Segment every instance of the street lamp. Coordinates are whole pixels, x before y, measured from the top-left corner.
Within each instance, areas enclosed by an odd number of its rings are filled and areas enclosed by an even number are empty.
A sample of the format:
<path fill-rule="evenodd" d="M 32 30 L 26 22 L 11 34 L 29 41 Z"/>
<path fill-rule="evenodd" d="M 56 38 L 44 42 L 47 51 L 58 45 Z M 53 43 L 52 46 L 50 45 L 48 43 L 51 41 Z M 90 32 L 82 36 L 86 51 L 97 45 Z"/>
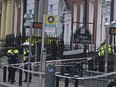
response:
<path fill-rule="evenodd" d="M 109 31 L 111 27 L 115 27 L 116 23 L 116 20 L 113 20 L 110 24 L 108 21 L 105 23 L 106 33 L 106 47 L 105 52 L 106 50 L 105 55 L 105 72 L 107 72 L 108 59 L 108 39 Z M 114 69 L 116 72 L 115 68 L 116 70 L 116 61 L 115 63 L 116 59 L 114 57 Z M 114 46 L 115 44 L 115 35 L 114 37 Z"/>
<path fill-rule="evenodd" d="M 112 27 L 115 27 L 116 23 L 116 20 L 113 20 L 111 23 Z"/>
<path fill-rule="evenodd" d="M 116 20 L 115 20 L 111 22 L 111 30 L 112 28 L 111 32 L 113 30 L 114 41 L 114 45 L 113 47 L 114 49 L 113 48 L 114 58 L 114 71 L 116 71 L 116 64 L 115 51 L 115 36 L 116 32 L 115 34 L 116 24 Z M 112 32 L 111 33 L 112 35 Z"/>
<path fill-rule="evenodd" d="M 31 19 L 33 19 L 33 17 L 31 13 L 28 13 L 24 15 L 24 17 L 26 21 L 24 24 L 24 25 L 26 28 L 30 28 L 30 37 L 29 46 L 29 50 L 28 63 L 28 70 L 30 70 L 30 66 L 31 58 L 31 49 L 32 35 L 32 23 L 33 23 Z M 27 74 L 27 87 L 29 87 L 29 71 Z M 30 10 L 30 12 L 31 12 L 31 11 Z"/>
<path fill-rule="evenodd" d="M 105 55 L 105 72 L 107 72 L 108 59 L 108 37 L 109 33 L 110 23 L 108 21 L 105 23 L 106 33 L 106 45 L 105 52 L 106 50 Z"/>

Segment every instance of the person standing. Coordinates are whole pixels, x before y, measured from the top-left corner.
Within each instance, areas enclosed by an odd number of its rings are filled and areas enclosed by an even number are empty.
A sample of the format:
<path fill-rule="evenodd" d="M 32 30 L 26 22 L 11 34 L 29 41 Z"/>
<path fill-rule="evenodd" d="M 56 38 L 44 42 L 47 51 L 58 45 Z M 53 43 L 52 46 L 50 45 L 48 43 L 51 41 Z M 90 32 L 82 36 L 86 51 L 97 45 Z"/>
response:
<path fill-rule="evenodd" d="M 104 64 L 105 56 L 106 51 L 105 53 L 106 49 L 106 42 L 102 42 L 104 43 L 101 43 L 99 52 L 98 53 L 98 58 L 99 70 L 100 72 L 104 72 L 105 68 L 105 62 Z M 112 53 L 112 49 L 109 43 L 108 46 L 108 55 L 111 55 Z"/>
<path fill-rule="evenodd" d="M 8 82 L 11 82 L 12 85 L 15 81 L 15 76 L 16 68 L 14 68 L 12 64 L 16 64 L 18 61 L 18 55 L 19 51 L 15 48 L 17 47 L 14 47 L 14 45 L 11 47 L 10 48 L 7 52 L 8 62 L 9 65 L 8 70 Z"/>
<path fill-rule="evenodd" d="M 29 62 L 28 64 L 29 52 L 28 47 L 26 47 L 24 53 L 23 54 L 24 58 L 23 56 L 24 64 L 24 69 L 27 70 L 28 70 L 28 66 Z M 27 79 L 28 76 L 28 72 L 25 71 L 24 74 L 25 72 L 25 80 L 22 82 L 27 82 L 28 77 Z M 29 72 L 29 82 L 31 82 L 32 76 L 31 72 L 30 74 Z M 30 70 L 32 70 L 31 67 L 31 62 L 30 64 L 29 67 L 30 65 Z"/>

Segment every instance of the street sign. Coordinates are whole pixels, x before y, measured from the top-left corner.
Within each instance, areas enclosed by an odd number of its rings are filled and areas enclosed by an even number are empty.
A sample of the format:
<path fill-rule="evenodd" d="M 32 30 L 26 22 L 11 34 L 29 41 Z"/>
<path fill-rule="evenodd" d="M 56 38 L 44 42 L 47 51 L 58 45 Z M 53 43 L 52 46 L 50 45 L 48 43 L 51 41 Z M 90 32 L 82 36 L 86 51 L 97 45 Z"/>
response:
<path fill-rule="evenodd" d="M 31 20 L 30 22 L 30 20 L 26 20 L 26 22 L 24 22 L 24 27 L 29 28 L 30 28 L 31 23 L 30 25 Z"/>
<path fill-rule="evenodd" d="M 47 33 L 51 33 L 55 34 L 55 29 L 57 28 L 53 27 L 45 27 L 45 32 Z"/>
<path fill-rule="evenodd" d="M 77 29 L 74 35 L 74 43 L 87 44 L 91 44 L 91 36 L 89 30 L 85 27 L 79 27 L 81 28 Z"/>
<path fill-rule="evenodd" d="M 28 13 L 27 12 L 24 16 L 25 19 L 27 20 L 34 19 L 34 14 Z"/>
<path fill-rule="evenodd" d="M 33 28 L 37 28 L 42 29 L 43 25 L 41 22 L 33 22 Z"/>
<path fill-rule="evenodd" d="M 30 23 L 34 20 L 31 19 L 34 19 L 34 13 L 33 15 L 30 11 L 29 13 L 24 14 L 24 19 L 27 21 L 24 23 L 24 27 L 29 28 L 30 28 L 30 24 L 31 25 Z"/>
<path fill-rule="evenodd" d="M 110 32 L 112 35 L 116 35 L 116 27 L 111 27 Z"/>
<path fill-rule="evenodd" d="M 45 26 L 46 27 L 56 27 L 56 16 L 46 15 Z"/>

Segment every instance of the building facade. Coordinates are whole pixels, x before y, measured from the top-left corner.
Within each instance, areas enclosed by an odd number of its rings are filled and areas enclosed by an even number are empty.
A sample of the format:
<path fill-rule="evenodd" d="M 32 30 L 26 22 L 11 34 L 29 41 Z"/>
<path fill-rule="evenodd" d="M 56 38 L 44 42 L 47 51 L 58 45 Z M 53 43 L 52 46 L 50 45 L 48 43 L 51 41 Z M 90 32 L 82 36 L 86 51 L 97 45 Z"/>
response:
<path fill-rule="evenodd" d="M 56 15 L 57 17 L 57 25 L 55 31 L 57 32 L 53 33 L 49 33 L 45 32 L 49 35 L 52 35 L 59 36 L 64 39 L 64 43 L 70 45 L 70 44 L 74 44 L 73 41 L 73 36 L 75 32 L 78 28 L 83 27 L 83 26 L 88 28 L 92 36 L 92 43 L 96 46 L 98 45 L 105 40 L 105 33 L 104 35 L 105 29 L 104 24 L 106 19 L 110 20 L 110 13 L 109 15 L 110 10 L 110 5 L 108 5 L 109 8 L 105 8 L 108 7 L 103 5 L 104 1 L 104 0 L 66 0 L 48 0 L 47 5 L 47 15 Z M 25 29 L 24 24 L 25 20 L 24 18 L 24 14 L 28 13 L 30 10 L 33 15 L 34 13 L 34 21 L 39 21 L 43 19 L 44 18 L 39 18 L 41 17 L 39 12 L 41 8 L 39 7 L 41 3 L 40 1 L 36 0 L 3 0 L 2 3 L 2 14 L 1 23 L 0 38 L 3 39 L 4 39 L 6 35 L 14 33 L 15 37 L 20 35 L 19 34 L 26 36 L 24 35 L 29 35 L 29 29 Z M 41 31 L 37 30 L 36 33 L 37 34 Z M 110 3 L 110 1 L 106 1 L 109 3 Z M 106 13 L 106 9 L 108 10 Z M 34 32 L 33 30 L 33 34 L 35 34 Z M 43 7 L 45 7 L 44 5 Z"/>
<path fill-rule="evenodd" d="M 14 16 L 13 18 L 14 14 L 13 15 L 14 11 L 13 13 L 14 7 L 14 0 L 2 0 L 2 9 L 1 22 L 1 30 L 0 34 L 1 32 L 0 36 L 1 34 L 0 38 L 3 39 L 4 39 L 6 35 L 11 34 L 12 34 L 13 30 L 13 22 Z"/>
<path fill-rule="evenodd" d="M 76 32 L 74 31 L 80 27 L 84 27 L 83 26 L 88 28 L 92 37 L 91 36 L 92 40 L 91 39 L 92 43 L 91 45 L 94 45 L 95 49 L 97 47 L 99 47 L 100 43 L 104 42 L 104 41 L 106 38 L 105 30 L 105 26 L 104 25 L 106 20 L 110 20 L 110 8 L 111 4 L 110 6 L 111 1 L 109 0 L 76 0 L 78 1 L 74 1 L 74 5 L 72 6 L 74 6 L 73 15 L 74 15 L 72 19 L 73 19 L 73 33 Z"/>
<path fill-rule="evenodd" d="M 2 7 L 2 0 L 0 0 L 0 28 L 1 26 L 1 19 Z M 1 31 L 1 27 L 0 30 Z M 0 34 L 1 36 L 1 33 Z"/>

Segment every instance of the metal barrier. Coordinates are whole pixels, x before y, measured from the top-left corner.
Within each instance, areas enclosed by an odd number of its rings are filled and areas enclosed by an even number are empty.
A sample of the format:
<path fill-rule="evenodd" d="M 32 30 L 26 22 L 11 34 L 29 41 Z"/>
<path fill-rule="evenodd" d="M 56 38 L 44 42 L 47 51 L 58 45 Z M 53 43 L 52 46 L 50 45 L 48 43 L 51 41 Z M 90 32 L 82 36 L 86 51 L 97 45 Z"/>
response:
<path fill-rule="evenodd" d="M 107 80 L 99 79 L 88 79 L 84 80 L 84 87 L 107 87 L 107 83 L 108 81 Z"/>
<path fill-rule="evenodd" d="M 75 87 L 79 87 L 80 83 L 78 82 L 82 81 L 84 82 L 83 85 L 83 87 L 113 87 L 115 84 L 115 82 L 112 82 L 108 83 L 109 77 L 107 76 L 110 76 L 114 74 L 116 74 L 116 72 L 111 73 L 109 74 L 110 73 L 105 73 L 105 74 L 101 72 L 87 70 L 86 72 L 85 70 L 85 74 L 84 77 L 72 77 L 67 74 L 68 75 L 64 74 L 66 75 L 61 75 L 57 73 L 58 74 L 55 74 L 55 69 L 56 69 L 55 65 L 47 65 L 46 67 L 46 71 L 46 75 L 45 75 L 47 79 L 45 79 L 46 87 L 48 86 L 47 83 L 48 85 L 49 83 L 49 87 L 55 87 L 60 87 L 60 80 L 61 82 L 60 78 L 64 78 L 64 87 L 69 87 L 69 83 L 70 79 L 74 81 L 74 84 L 73 82 L 74 87 Z M 23 69 L 18 67 L 19 71 L 19 83 L 18 81 L 19 86 L 22 86 L 22 71 L 27 71 L 27 72 L 29 71 L 27 70 L 23 70 Z M 6 76 L 7 70 L 6 72 L 7 67 L 6 64 L 3 68 L 3 82 L 6 82 Z M 30 71 L 28 72 L 33 73 L 35 74 L 35 73 L 39 75 L 42 74 L 42 75 L 45 74 L 45 73 L 40 72 L 36 72 Z M 55 81 L 55 75 L 56 77 L 56 79 L 55 86 L 54 85 L 53 83 L 52 86 L 51 85 L 51 83 Z M 49 79 L 52 79 L 51 82 Z"/>
<path fill-rule="evenodd" d="M 26 70 L 25 70 L 22 68 L 18 68 L 19 70 L 19 78 L 18 85 L 21 86 L 22 86 L 22 73 L 23 71 L 33 73 L 35 73 L 39 75 L 41 74 L 45 76 L 45 87 L 55 87 L 55 65 L 51 64 L 47 64 L 49 65 L 46 65 L 46 71 L 45 69 L 46 74 L 41 72 L 37 72 Z M 9 66 L 5 65 L 3 67 L 3 82 L 6 82 L 7 76 L 6 78 L 7 72 L 7 67 Z M 17 67 L 11 66 L 15 68 Z M 51 79 L 51 80 L 50 81 L 50 79 Z"/>
<path fill-rule="evenodd" d="M 60 78 L 64 78 L 65 80 L 65 86 L 63 87 L 69 87 L 69 79 L 71 79 L 75 80 L 75 84 L 74 87 L 78 87 L 78 79 L 74 79 L 74 77 L 70 77 L 66 75 L 67 76 L 59 75 L 56 74 L 56 87 L 60 87 L 59 84 Z"/>
<path fill-rule="evenodd" d="M 100 72 L 96 71 L 86 70 L 85 72 L 84 70 L 85 76 L 93 76 L 100 75 L 104 74 L 104 72 Z"/>
<path fill-rule="evenodd" d="M 91 79 L 85 79 L 84 82 L 84 87 L 94 87 L 92 86 L 97 87 L 107 87 L 107 85 L 108 79 L 101 77 L 103 78 L 92 78 L 94 79 L 90 78 Z M 90 75 L 91 77 L 94 76 L 103 75 L 105 73 L 96 71 L 87 70 L 85 76 L 89 77 Z"/>

